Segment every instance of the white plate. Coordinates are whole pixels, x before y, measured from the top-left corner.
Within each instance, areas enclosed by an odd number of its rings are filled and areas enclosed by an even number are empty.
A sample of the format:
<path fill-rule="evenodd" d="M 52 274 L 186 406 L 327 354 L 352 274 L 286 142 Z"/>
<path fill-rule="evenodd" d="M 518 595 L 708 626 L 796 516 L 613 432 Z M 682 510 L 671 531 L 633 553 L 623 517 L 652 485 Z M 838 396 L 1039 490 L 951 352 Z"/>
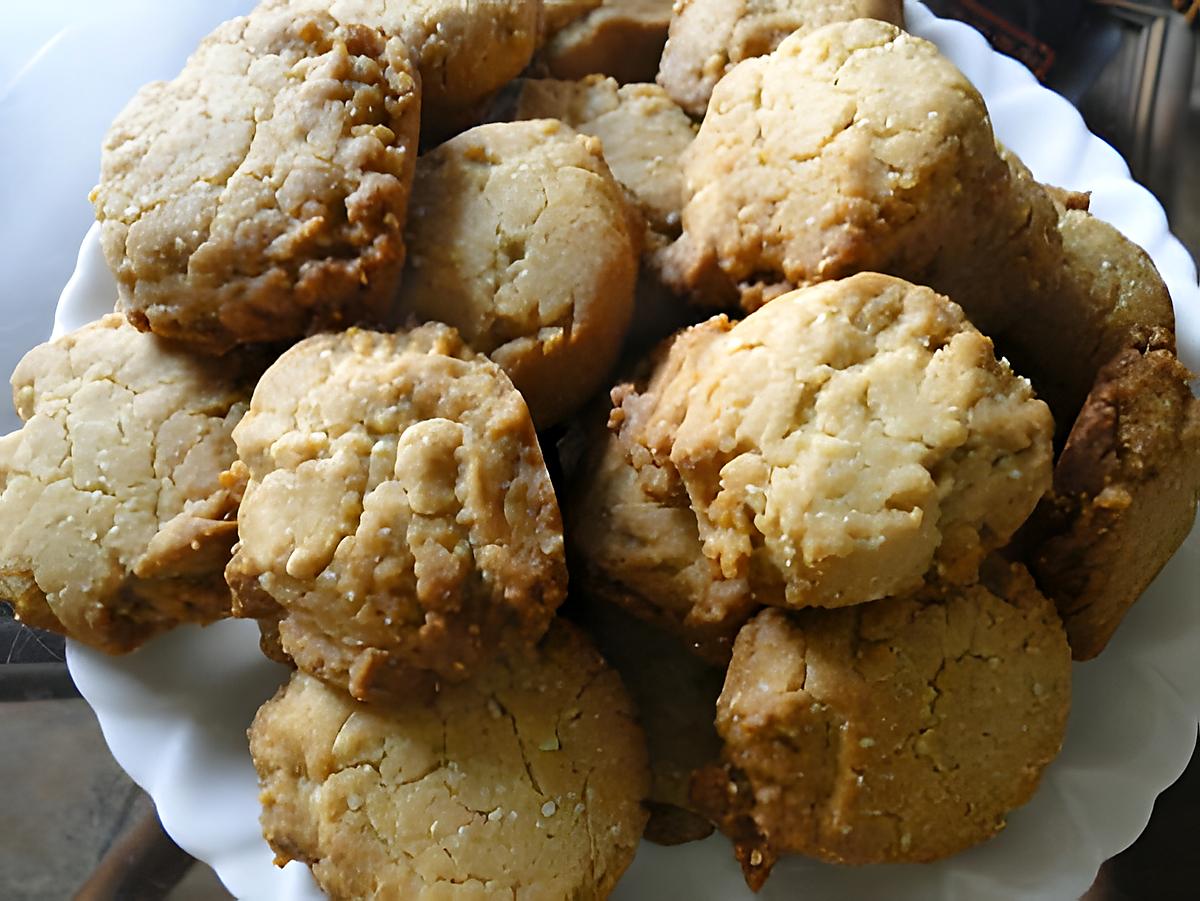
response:
<path fill-rule="evenodd" d="M 947 899 L 1076 898 L 1088 888 L 1101 862 L 1129 845 L 1144 828 L 1156 795 L 1180 775 L 1195 745 L 1200 704 L 1200 533 L 1196 531 L 1137 606 L 1101 659 L 1075 667 L 1074 701 L 1066 743 L 1031 803 L 1011 816 L 1009 829 L 985 845 L 938 864 L 845 869 L 796 859 L 780 863 L 760 898 Z M 212 865 L 230 890 L 240 898 L 291 901 L 321 897 L 304 866 L 292 864 L 278 871 L 258 830 L 256 784 L 243 733 L 260 703 L 270 696 L 286 673 L 259 655 L 256 626 L 248 622 L 224 622 L 205 629 L 184 627 L 123 658 L 110 658 L 71 642 L 67 658 L 75 682 L 95 711 L 116 761 L 153 797 L 165 828 L 184 849 Z M 1025 67 L 992 51 L 980 35 L 965 25 L 935 18 L 922 4 L 909 2 L 906 7 L 912 32 L 934 41 L 975 83 L 989 104 L 997 134 L 1023 158 L 1040 180 L 1093 193 L 1093 210 L 1148 250 L 1170 287 L 1177 309 L 1182 357 L 1194 369 L 1200 366 L 1200 295 L 1191 258 L 1169 231 L 1162 208 L 1148 192 L 1131 181 L 1121 157 L 1087 131 L 1079 115 L 1065 100 L 1039 86 Z M 673 850 L 645 844 L 614 896 L 618 899 L 749 899 L 725 839 L 718 837 Z M 115 292 L 92 229 L 83 244 L 75 274 L 62 294 L 55 325 L 58 334 L 111 310 Z"/>

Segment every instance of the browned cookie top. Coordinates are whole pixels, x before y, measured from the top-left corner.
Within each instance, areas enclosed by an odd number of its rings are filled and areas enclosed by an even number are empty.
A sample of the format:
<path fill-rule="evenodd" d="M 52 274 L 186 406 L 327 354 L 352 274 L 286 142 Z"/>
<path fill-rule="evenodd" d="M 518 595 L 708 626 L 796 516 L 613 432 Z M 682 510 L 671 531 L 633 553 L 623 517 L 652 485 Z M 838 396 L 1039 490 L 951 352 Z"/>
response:
<path fill-rule="evenodd" d="M 251 752 L 262 783 L 263 831 L 281 863 L 293 858 L 309 863 L 320 885 L 332 898 L 445 899 L 505 898 L 602 900 L 632 860 L 646 817 L 640 803 L 648 787 L 645 744 L 630 702 L 620 682 L 580 632 L 559 621 L 536 650 L 492 662 L 467 683 L 442 688 L 431 705 L 406 699 L 393 706 L 367 706 L 301 673 L 260 710 L 250 731 Z"/>
<path fill-rule="evenodd" d="M 707 771 L 695 781 L 693 791 L 733 838 L 749 882 L 757 888 L 780 853 L 799 853 L 841 863 L 928 861 L 948 856 L 987 839 L 1003 827 L 1007 813 L 1028 800 L 1063 741 L 1070 696 L 1070 655 L 1059 619 L 1022 567 L 993 559 L 984 566 L 979 583 L 966 588 L 926 589 L 915 595 L 841 610 L 761 613 L 740 632 L 718 706 L 717 727 L 725 743 L 725 767 Z"/>
<path fill-rule="evenodd" d="M 289 10 L 266 7 L 224 24 L 205 39 L 176 79 L 145 86 L 113 123 L 104 143 L 99 184 L 93 193 L 105 256 L 119 283 L 118 307 L 139 328 L 217 352 L 238 343 L 296 338 L 315 328 L 379 317 L 396 286 L 404 259 L 402 232 L 416 151 L 419 105 L 418 84 L 404 43 L 366 26 L 340 26 L 328 14 L 294 15 Z"/>
<path fill-rule="evenodd" d="M 246 411 L 254 378 L 263 364 L 257 358 L 237 353 L 220 360 L 195 356 L 133 328 L 121 316 L 113 314 L 26 354 L 12 376 L 14 402 L 25 426 L 0 439 L 0 597 L 12 601 L 19 618 L 113 653 L 128 651 L 155 634 L 180 622 L 209 622 L 229 613 L 230 596 L 221 576 L 236 535 L 237 496 L 220 477 L 236 458 L 231 432 Z"/>
<path fill-rule="evenodd" d="M 580 79 L 593 74 L 612 76 L 621 83 L 652 82 L 658 68 L 671 16 L 672 0 L 581 0 L 577 3 L 556 3 L 547 23 L 560 25 L 556 32 L 547 28 L 546 40 L 537 57 L 537 65 L 555 78 Z"/>
<path fill-rule="evenodd" d="M 243 615 L 279 620 L 279 640 L 300 668 L 342 685 L 358 698 L 410 691 L 424 674 L 459 681 L 504 647 L 537 641 L 565 593 L 566 576 L 559 511 L 525 403 L 498 367 L 469 350 L 452 328 L 433 324 L 395 335 L 360 330 L 312 337 L 290 349 L 267 371 L 255 391 L 249 412 L 234 435 L 248 481 L 239 518 L 239 545 L 226 573 Z"/>

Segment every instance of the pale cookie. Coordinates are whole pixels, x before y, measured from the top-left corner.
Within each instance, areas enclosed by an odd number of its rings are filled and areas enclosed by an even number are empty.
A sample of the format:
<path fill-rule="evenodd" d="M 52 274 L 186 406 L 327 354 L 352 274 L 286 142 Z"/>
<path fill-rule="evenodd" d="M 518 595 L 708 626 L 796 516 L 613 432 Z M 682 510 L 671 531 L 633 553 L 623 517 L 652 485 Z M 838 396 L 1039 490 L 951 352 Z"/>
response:
<path fill-rule="evenodd" d="M 579 408 L 605 383 L 631 319 L 640 236 L 635 216 L 605 163 L 599 140 L 577 134 L 556 120 L 485 124 L 458 136 L 420 158 L 408 230 L 410 261 L 397 302 L 396 315 L 445 322 L 457 328 L 471 347 L 500 364 L 524 397 L 539 429 L 554 424 Z"/>
<path fill-rule="evenodd" d="M 611 602 L 681 637 L 690 649 L 720 666 L 727 663 L 736 631 L 758 608 L 743 582 L 725 582 L 715 562 L 704 556 L 696 519 L 683 484 L 669 459 L 657 459 L 646 446 L 645 425 L 666 385 L 694 380 L 705 348 L 733 326 L 723 316 L 678 333 L 655 352 L 637 378 L 612 390 L 612 404 L 603 403 L 582 431 L 581 440 L 589 449 L 572 471 L 572 489 L 568 505 L 573 577 L 591 594 Z"/>
<path fill-rule="evenodd" d="M 671 17 L 672 0 L 604 0 L 548 37 L 538 54 L 537 62 L 551 77 L 563 79 L 579 79 L 592 74 L 610 75 L 622 83 L 652 82 L 658 69 Z"/>
<path fill-rule="evenodd" d="M 695 135 L 695 126 L 656 84 L 619 84 L 612 78 L 594 74 L 578 82 L 549 79 L 525 79 L 520 82 L 513 119 L 557 118 L 584 134 L 600 138 L 608 167 L 638 207 L 646 226 L 633 321 L 625 344 L 636 357 L 696 316 L 663 282 L 661 270 L 664 251 L 679 235 L 682 200 L 682 157 Z"/>
<path fill-rule="evenodd" d="M 696 117 L 703 117 L 714 86 L 727 71 L 741 61 L 771 53 L 786 38 L 796 32 L 808 32 L 831 23 L 870 17 L 903 27 L 903 0 L 729 0 L 676 0 L 657 80 L 680 106 Z"/>
<path fill-rule="evenodd" d="M 237 493 L 220 476 L 236 459 L 231 432 L 246 410 L 253 382 L 263 362 L 243 354 L 201 359 L 134 329 L 120 315 L 111 315 L 27 353 L 12 376 L 14 403 L 25 426 L 0 439 L 0 596 L 12 603 L 18 618 L 111 653 L 128 652 L 156 634 L 182 622 L 208 623 L 230 613 L 230 595 L 221 575 L 236 536 Z"/>
<path fill-rule="evenodd" d="M 410 901 L 519 898 L 531 901 L 602 901 L 631 862 L 647 816 L 640 805 L 648 786 L 644 740 L 621 682 L 577 629 L 559 621 L 535 651 L 493 662 L 465 684 L 443 687 L 430 704 L 406 699 L 393 706 L 367 706 L 301 673 L 261 708 L 249 732 L 251 752 L 260 778 L 263 832 L 281 864 L 293 859 L 307 862 L 324 891 L 333 899 L 377 898 Z"/>
<path fill-rule="evenodd" d="M 289 10 L 265 8 L 222 25 L 204 40 L 176 80 L 146 85 L 117 118 L 104 141 L 100 181 L 92 196 L 101 227 L 101 246 L 118 282 L 118 308 L 138 327 L 217 353 L 237 343 L 294 339 L 313 329 L 381 317 L 396 286 L 404 262 L 403 228 L 416 152 L 419 107 L 418 84 L 404 43 L 365 26 L 339 26 L 326 14 L 293 16 Z"/>
<path fill-rule="evenodd" d="M 234 438 L 248 480 L 238 523 L 239 542 L 226 572 L 240 615 L 278 621 L 278 643 L 299 668 L 336 684 L 360 699 L 406 695 L 437 677 L 459 682 L 504 647 L 528 645 L 542 636 L 566 590 L 561 517 L 526 406 L 499 368 L 470 351 L 450 327 L 433 324 L 396 335 L 359 330 L 310 338 L 290 349 L 263 376 Z"/>
<path fill-rule="evenodd" d="M 857 20 L 790 37 L 772 54 L 740 63 L 719 82 L 697 138 L 686 154 L 684 236 L 672 250 L 674 282 L 704 304 L 752 310 L 791 288 L 865 271 L 887 272 L 945 293 L 964 307 L 974 322 L 1020 364 L 1029 363 L 1008 349 L 1055 281 L 1060 258 L 1056 211 L 1045 191 L 1017 191 L 1016 178 L 997 151 L 984 102 L 972 85 L 933 45 L 877 20 Z"/>
<path fill-rule="evenodd" d="M 839 607 L 915 590 L 928 574 L 949 582 L 969 582 L 985 555 L 1006 543 L 1050 486 L 1053 421 L 1044 403 L 1035 399 L 1029 384 L 995 359 L 991 342 L 966 321 L 960 308 L 931 291 L 888 276 L 865 274 L 787 294 L 732 327 L 710 322 L 705 338 L 672 352 L 644 390 L 632 385 L 614 392 L 613 417 L 623 454 L 585 474 L 585 509 L 609 506 L 606 536 L 584 530 L 577 538 L 583 555 L 598 572 L 690 632 L 703 624 L 720 635 L 758 605 Z M 672 559 L 656 558 L 657 541 L 635 556 L 621 550 L 626 540 L 652 540 L 636 523 L 649 508 L 626 506 L 636 482 L 680 523 L 677 541 L 686 542 Z M 690 551 L 698 541 L 703 558 Z"/>
<path fill-rule="evenodd" d="M 421 142 L 431 144 L 471 124 L 476 112 L 488 97 L 526 68 L 538 43 L 541 8 L 540 0 L 269 0 L 268 5 L 289 7 L 293 12 L 325 12 L 344 25 L 365 25 L 401 39 L 410 50 L 421 77 Z"/>
<path fill-rule="evenodd" d="M 698 776 L 692 791 L 733 839 L 748 882 L 758 889 L 780 854 L 796 853 L 832 862 L 856 864 L 937 860 L 982 842 L 1003 828 L 1007 813 L 1030 799 L 1045 767 L 1061 749 L 1070 701 L 1070 655 L 1059 619 L 1023 568 L 993 558 L 983 567 L 980 583 L 965 588 L 934 590 L 845 610 L 761 613 L 739 633 L 716 715 L 725 765 Z"/>
<path fill-rule="evenodd" d="M 703 839 L 713 831 L 712 822 L 698 813 L 690 799 L 691 774 L 718 761 L 721 745 L 714 726 L 716 702 L 722 687 L 724 671 L 699 659 L 670 634 L 634 618 L 615 606 L 600 600 L 587 599 L 580 616 L 607 662 L 617 670 L 635 703 L 647 740 L 651 781 L 646 803 L 650 813 L 644 837 L 659 844 L 672 845 Z"/>

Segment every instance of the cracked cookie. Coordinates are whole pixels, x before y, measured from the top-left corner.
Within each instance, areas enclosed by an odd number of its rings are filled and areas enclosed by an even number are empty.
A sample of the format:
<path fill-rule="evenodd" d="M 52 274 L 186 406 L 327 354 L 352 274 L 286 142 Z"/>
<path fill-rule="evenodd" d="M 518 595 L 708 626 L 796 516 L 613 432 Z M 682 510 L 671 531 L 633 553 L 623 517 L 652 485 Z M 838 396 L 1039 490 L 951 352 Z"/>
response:
<path fill-rule="evenodd" d="M 452 328 L 432 323 L 398 335 L 359 330 L 311 337 L 293 347 L 267 370 L 254 392 L 250 409 L 233 434 L 246 484 L 238 524 L 238 544 L 226 571 L 237 615 L 278 621 L 278 643 L 299 668 L 334 683 L 360 699 L 404 697 L 437 678 L 459 682 L 502 649 L 535 643 L 544 633 L 565 592 L 566 576 L 559 509 L 525 403 L 498 366 L 470 351 Z"/>
<path fill-rule="evenodd" d="M 538 429 L 554 424 L 582 406 L 602 385 L 616 359 L 631 317 L 640 241 L 636 217 L 605 162 L 597 139 L 580 135 L 556 120 L 485 124 L 458 136 L 420 158 L 408 227 L 409 263 L 396 304 L 396 315 L 444 322 L 456 327 L 470 346 L 499 364 L 525 398 Z"/>
<path fill-rule="evenodd" d="M 692 773 L 719 760 L 720 742 L 713 725 L 716 703 L 722 687 L 724 671 L 697 658 L 672 634 L 643 622 L 608 602 L 587 598 L 579 616 L 607 662 L 616 669 L 634 701 L 647 743 L 651 783 L 645 804 L 651 814 L 645 828 L 646 839 L 666 846 L 701 840 L 713 832 L 713 823 L 696 811 L 689 794 Z"/>
<path fill-rule="evenodd" d="M 251 751 L 260 780 L 263 830 L 280 863 L 303 860 L 331 898 L 460 899 L 469 898 L 604 899 L 632 859 L 647 816 L 641 806 L 648 784 L 644 740 L 620 680 L 578 630 L 558 620 L 538 648 L 522 656 L 496 659 L 467 683 L 443 687 L 430 705 L 406 699 L 393 706 L 367 706 L 301 673 L 260 709 L 249 732 Z"/>
<path fill-rule="evenodd" d="M 410 51 L 421 78 L 421 141 L 426 144 L 440 140 L 467 125 L 489 96 L 519 74 L 530 61 L 538 41 L 541 4 L 538 0 L 270 0 L 269 5 L 287 7 L 294 13 L 327 13 L 344 25 L 365 25 L 401 39 Z"/>
<path fill-rule="evenodd" d="M 232 431 L 246 409 L 255 378 L 265 362 L 238 352 L 221 359 L 195 356 L 132 327 L 120 315 L 113 314 L 28 352 L 12 375 L 14 404 L 25 425 L 0 439 L 0 596 L 11 602 L 21 621 L 58 632 L 110 653 L 128 652 L 157 634 L 182 622 L 208 623 L 230 614 L 230 595 L 221 575 L 236 536 L 237 493 L 221 475 L 236 460 Z"/>
<path fill-rule="evenodd" d="M 741 61 L 771 53 L 786 38 L 796 32 L 806 33 L 831 23 L 866 18 L 882 20 L 903 27 L 903 0 L 733 0 L 676 0 L 657 79 L 674 101 L 693 116 L 703 118 L 714 86 L 726 72 Z"/>
<path fill-rule="evenodd" d="M 635 378 L 614 388 L 610 403 L 601 404 L 581 430 L 587 452 L 571 473 L 572 486 L 567 508 L 572 574 L 587 591 L 679 636 L 693 652 L 718 665 L 726 665 L 737 630 L 758 607 L 743 584 L 722 581 L 718 567 L 703 552 L 696 519 L 683 484 L 669 460 L 657 458 L 645 445 L 643 411 L 651 411 L 667 384 L 695 380 L 695 368 L 710 343 L 733 326 L 723 315 L 685 330 L 663 343 L 650 357 Z M 641 399 L 641 403 L 626 404 L 626 398 Z"/>
<path fill-rule="evenodd" d="M 706 305 L 752 310 L 792 288 L 866 271 L 890 273 L 949 295 L 1020 366 L 1029 364 L 1005 344 L 1018 339 L 1054 282 L 1061 259 L 1056 210 L 1042 188 L 1024 192 L 996 147 L 984 101 L 971 84 L 933 45 L 884 22 L 866 19 L 832 25 L 786 39 L 772 54 L 742 62 L 720 80 L 699 133 L 685 156 L 684 236 L 672 249 L 669 270 L 672 283 Z"/>
<path fill-rule="evenodd" d="M 1007 543 L 1051 484 L 1053 421 L 1045 404 L 1035 399 L 1029 383 L 995 358 L 991 341 L 967 322 L 960 307 L 931 291 L 889 276 L 863 274 L 787 294 L 731 327 L 721 318 L 685 334 L 644 389 L 625 385 L 614 392 L 613 424 L 624 452 L 583 475 L 594 498 L 629 497 L 635 485 L 682 523 L 677 533 L 690 542 L 672 562 L 656 558 L 657 543 L 639 553 L 643 566 L 633 567 L 617 520 L 639 521 L 656 506 L 609 511 L 609 537 L 584 527 L 578 545 L 590 565 L 677 624 L 734 628 L 757 605 L 837 608 L 914 590 L 929 573 L 949 582 L 968 583 L 986 554 Z"/>
<path fill-rule="evenodd" d="M 693 782 L 693 794 L 732 838 L 750 887 L 761 887 L 779 854 L 796 853 L 842 864 L 933 861 L 982 842 L 1004 828 L 1006 814 L 1031 798 L 1045 766 L 1057 755 L 1063 739 L 1070 699 L 1070 653 L 1054 607 L 1038 593 L 1025 569 L 992 557 L 981 570 L 981 582 L 965 588 L 926 588 L 917 594 L 841 610 L 761 613 L 740 632 L 717 710 L 717 729 L 724 741 L 724 766 L 705 771 Z"/>
<path fill-rule="evenodd" d="M 216 353 L 239 343 L 294 339 L 310 331 L 382 316 L 396 287 L 404 261 L 403 228 L 416 153 L 419 107 L 418 84 L 404 42 L 361 25 L 341 26 L 326 14 L 295 15 L 289 10 L 266 7 L 222 25 L 204 40 L 176 79 L 145 86 L 115 120 L 104 142 L 99 185 L 93 191 L 102 248 L 119 287 L 118 307 L 136 327 Z"/>
<path fill-rule="evenodd" d="M 646 225 L 634 314 L 626 344 L 635 354 L 646 350 L 694 317 L 694 312 L 663 284 L 661 258 L 666 248 L 679 236 L 682 201 L 682 157 L 695 135 L 695 125 L 656 84 L 629 84 L 621 86 L 612 78 L 594 74 L 578 82 L 549 79 L 524 79 L 519 84 L 513 119 L 553 118 L 602 141 L 605 160 L 639 210 Z"/>
<path fill-rule="evenodd" d="M 593 74 L 609 75 L 622 83 L 652 82 L 658 69 L 671 18 L 672 0 L 601 0 L 551 34 L 547 34 L 545 43 L 538 53 L 535 63 L 551 77 L 563 79 L 580 79 Z M 559 15 L 555 21 L 562 22 L 567 15 Z"/>

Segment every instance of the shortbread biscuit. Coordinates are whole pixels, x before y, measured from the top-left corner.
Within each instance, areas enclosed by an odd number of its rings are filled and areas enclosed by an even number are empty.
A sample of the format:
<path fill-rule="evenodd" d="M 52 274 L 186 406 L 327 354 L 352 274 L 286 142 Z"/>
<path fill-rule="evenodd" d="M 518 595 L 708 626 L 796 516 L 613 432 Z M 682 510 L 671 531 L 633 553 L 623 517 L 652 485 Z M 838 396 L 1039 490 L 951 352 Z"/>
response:
<path fill-rule="evenodd" d="M 115 120 L 104 142 L 100 181 L 92 196 L 101 225 L 101 246 L 119 285 L 118 307 L 136 327 L 216 353 L 239 343 L 295 339 L 310 330 L 381 318 L 397 285 L 404 261 L 403 228 L 416 152 L 419 111 L 418 83 L 404 43 L 367 26 L 341 26 L 325 13 L 294 15 L 290 10 L 266 7 L 222 25 L 204 40 L 177 79 L 145 86 Z"/>
<path fill-rule="evenodd" d="M 365 25 L 401 39 L 410 51 L 422 83 L 421 114 L 422 144 L 434 143 L 471 124 L 483 101 L 526 68 L 538 44 L 541 0 L 269 0 L 267 5 L 288 7 L 294 14 L 319 12 L 328 14 L 344 25 Z"/>
<path fill-rule="evenodd" d="M 537 65 L 555 79 L 580 79 L 593 74 L 609 75 L 622 83 L 652 82 L 658 69 L 671 18 L 672 0 L 602 0 L 548 37 L 537 57 Z"/>
<path fill-rule="evenodd" d="M 1192 376 L 1176 359 L 1169 335 L 1149 333 L 1118 354 L 1102 369 L 1055 465 L 1053 492 L 1039 507 L 1022 535 L 1030 568 L 1043 591 L 1058 605 L 1075 659 L 1088 660 L 1103 651 L 1126 613 L 1186 538 L 1193 526 L 1200 493 L 1200 403 L 1188 387 Z"/>
<path fill-rule="evenodd" d="M 226 572 L 240 615 L 278 621 L 279 644 L 299 668 L 340 686 L 359 699 L 407 695 L 436 678 L 459 682 L 504 647 L 528 645 L 542 636 L 566 590 L 561 517 L 526 406 L 499 368 L 470 351 L 450 327 L 433 324 L 395 335 L 360 330 L 312 337 L 290 349 L 266 372 L 234 437 L 247 482 L 238 525 L 239 542 Z"/>
<path fill-rule="evenodd" d="M 221 475 L 236 459 L 231 432 L 246 411 L 254 381 L 265 362 L 240 352 L 219 360 L 195 356 L 135 329 L 115 313 L 27 353 L 12 376 L 13 397 L 24 427 L 0 439 L 0 596 L 12 603 L 18 618 L 114 654 L 129 651 L 161 631 L 183 622 L 208 623 L 230 613 L 230 595 L 221 575 L 236 537 L 237 492 Z"/>
<path fill-rule="evenodd" d="M 695 125 L 656 84 L 628 84 L 621 86 L 612 78 L 594 74 L 578 82 L 549 79 L 524 79 L 519 83 L 513 114 L 515 119 L 557 118 L 578 131 L 601 139 L 605 160 L 640 211 L 646 228 L 636 293 L 634 315 L 626 341 L 626 353 L 639 357 L 675 330 L 696 320 L 696 312 L 663 283 L 662 262 L 666 248 L 679 237 L 682 200 L 682 157 L 695 135 Z"/>
<path fill-rule="evenodd" d="M 724 765 L 697 776 L 693 793 L 733 839 L 748 882 L 758 889 L 780 854 L 793 853 L 848 864 L 938 860 L 981 842 L 1004 828 L 1006 815 L 1031 797 L 1043 771 L 1061 748 L 1070 700 L 1070 655 L 1058 616 L 1023 568 L 993 558 L 983 567 L 980 583 L 964 588 L 926 589 L 919 594 L 841 610 L 761 613 L 739 633 L 717 712 L 717 728 L 724 741 Z"/>
<path fill-rule="evenodd" d="M 580 135 L 555 120 L 485 124 L 462 134 L 420 158 L 407 237 L 411 253 L 394 315 L 444 322 L 456 327 L 474 350 L 488 355 L 503 368 L 524 397 L 539 429 L 556 423 L 583 405 L 606 381 L 631 319 L 640 239 L 636 217 L 604 161 L 599 140 Z"/>
<path fill-rule="evenodd" d="M 590 448 L 573 470 L 568 510 L 573 577 L 588 592 L 678 635 L 691 650 L 719 666 L 726 664 L 738 629 L 759 608 L 744 583 L 723 581 L 716 563 L 704 556 L 695 515 L 690 506 L 687 491 L 669 459 L 656 458 L 646 446 L 643 432 L 665 385 L 694 379 L 705 348 L 733 326 L 723 315 L 683 331 L 658 348 L 635 379 L 614 388 L 611 403 L 600 404 L 583 431 L 582 441 Z"/>
<path fill-rule="evenodd" d="M 959 307 L 931 291 L 888 276 L 864 274 L 787 294 L 731 327 L 721 318 L 684 334 L 649 381 L 616 389 L 611 423 L 619 432 L 603 459 L 582 472 L 581 503 L 571 511 L 575 543 L 595 582 L 635 612 L 649 606 L 689 637 L 723 639 L 758 605 L 839 607 L 916 590 L 928 575 L 948 582 L 969 583 L 985 555 L 1007 543 L 1051 485 L 1053 420 L 1045 404 L 1035 399 L 1029 383 L 995 358 L 991 342 L 968 323 Z M 659 517 L 676 523 L 671 543 L 654 535 L 649 524 Z"/>
<path fill-rule="evenodd" d="M 536 650 L 492 662 L 467 683 L 443 687 L 431 704 L 405 699 L 392 706 L 367 706 L 301 673 L 260 709 L 250 730 L 250 749 L 260 777 L 263 831 L 279 862 L 304 860 L 330 898 L 459 899 L 505 897 L 602 901 L 631 861 L 647 817 L 641 805 L 648 785 L 644 739 L 620 680 L 576 629 L 559 621 Z"/>
<path fill-rule="evenodd" d="M 903 0 L 729 0 L 676 0 L 657 79 L 674 101 L 694 116 L 704 116 L 714 86 L 726 72 L 741 61 L 771 53 L 786 38 L 796 32 L 807 32 L 831 23 L 871 17 L 903 27 Z"/>
<path fill-rule="evenodd" d="M 1021 353 L 1021 331 L 1056 281 L 1062 258 L 1056 211 L 1048 195 L 1034 182 L 1024 191 L 996 147 L 984 101 L 968 80 L 931 44 L 875 19 L 831 25 L 784 41 L 774 53 L 738 64 L 715 88 L 707 116 L 686 156 L 683 238 L 672 250 L 672 280 L 704 304 L 751 310 L 792 288 L 866 271 L 885 272 L 935 289 L 953 298 L 1020 368 L 1031 365 Z"/>

